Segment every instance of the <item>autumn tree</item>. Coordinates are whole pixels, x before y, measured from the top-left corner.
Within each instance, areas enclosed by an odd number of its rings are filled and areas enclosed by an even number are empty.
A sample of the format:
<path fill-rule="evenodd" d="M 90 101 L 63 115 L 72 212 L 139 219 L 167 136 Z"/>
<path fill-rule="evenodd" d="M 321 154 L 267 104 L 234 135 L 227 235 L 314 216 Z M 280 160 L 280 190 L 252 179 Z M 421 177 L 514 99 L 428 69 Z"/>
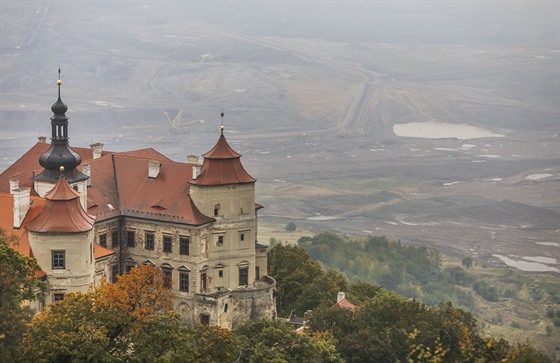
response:
<path fill-rule="evenodd" d="M 108 356 L 124 359 L 134 348 L 132 343 L 135 336 L 145 323 L 158 316 L 168 314 L 172 306 L 170 292 L 163 284 L 163 276 L 160 270 L 152 266 L 145 265 L 133 269 L 128 273 L 121 276 L 115 284 L 104 282 L 95 291 L 85 294 L 67 294 L 66 298 L 44 310 L 33 319 L 31 327 L 25 335 L 23 350 L 28 358 L 34 361 L 79 361 L 89 359 L 104 359 Z"/>
<path fill-rule="evenodd" d="M 14 250 L 11 246 L 17 243 L 17 239 L 14 235 L 8 236 L 4 230 L 0 230 L 0 356 L 4 362 L 17 361 L 19 354 L 18 347 L 26 328 L 26 324 L 30 321 L 33 313 L 28 306 L 23 305 L 23 302 L 44 298 L 45 283 L 36 278 L 36 274 L 40 269 L 35 259 L 24 256 Z"/>
<path fill-rule="evenodd" d="M 30 328 L 26 333 L 22 348 L 25 360 L 31 362 L 62 362 L 85 361 L 103 361 L 109 358 L 108 352 L 109 338 L 105 324 L 94 310 L 94 297 L 92 293 L 84 294 L 78 293 L 76 294 L 66 294 L 65 299 L 51 305 L 35 317 Z"/>
<path fill-rule="evenodd" d="M 164 314 L 172 308 L 172 297 L 171 290 L 166 287 L 164 283 L 164 277 L 160 270 L 153 266 L 149 265 L 142 265 L 133 269 L 127 274 L 119 275 L 115 284 L 111 283 L 107 281 L 103 281 L 99 287 L 95 290 L 96 308 L 103 311 L 113 311 L 134 321 L 143 321 L 155 315 Z"/>

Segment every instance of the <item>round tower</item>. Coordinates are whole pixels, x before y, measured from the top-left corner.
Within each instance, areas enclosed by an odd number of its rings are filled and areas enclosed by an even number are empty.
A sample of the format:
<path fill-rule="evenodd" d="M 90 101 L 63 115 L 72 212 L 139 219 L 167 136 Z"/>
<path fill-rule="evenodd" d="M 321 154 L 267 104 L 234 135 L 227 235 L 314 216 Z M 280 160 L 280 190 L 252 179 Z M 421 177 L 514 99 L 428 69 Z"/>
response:
<path fill-rule="evenodd" d="M 42 269 L 47 273 L 48 289 L 47 303 L 62 299 L 67 292 L 86 292 L 93 283 L 95 273 L 94 240 L 93 228 L 95 217 L 85 211 L 80 202 L 80 195 L 69 185 L 61 169 L 61 175 L 53 189 L 45 195 L 46 202 L 43 209 L 36 218 L 29 222 L 26 227 L 29 234 L 29 242 L 34 255 Z"/>
<path fill-rule="evenodd" d="M 240 159 L 241 155 L 232 149 L 228 143 L 223 133 L 224 129 L 222 123 L 220 136 L 214 147 L 206 153 L 202 155 L 204 159 L 201 166 L 191 160 L 193 175 L 190 181 L 189 193 L 197 208 L 204 214 L 215 219 L 209 239 L 209 262 L 225 266 L 222 276 L 212 276 L 214 281 L 219 281 L 222 287 L 229 288 L 252 285 L 255 279 L 255 246 L 257 226 L 257 220 L 255 210 L 255 179 L 244 169 Z M 213 282 L 213 286 L 220 286 Z"/>

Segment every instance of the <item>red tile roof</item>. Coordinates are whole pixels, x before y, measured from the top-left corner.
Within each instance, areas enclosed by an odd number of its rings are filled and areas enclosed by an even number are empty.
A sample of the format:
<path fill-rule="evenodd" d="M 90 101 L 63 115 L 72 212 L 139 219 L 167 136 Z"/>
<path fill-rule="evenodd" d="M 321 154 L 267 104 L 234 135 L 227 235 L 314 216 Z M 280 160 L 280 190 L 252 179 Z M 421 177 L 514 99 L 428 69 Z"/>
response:
<path fill-rule="evenodd" d="M 331 307 L 331 309 L 338 308 L 344 308 L 352 310 L 355 310 L 356 306 L 345 298 L 339 301 Z"/>
<path fill-rule="evenodd" d="M 196 207 L 189 197 L 189 181 L 192 176 L 192 165 L 174 162 L 162 154 L 152 148 L 121 152 L 103 151 L 101 158 L 93 159 L 93 150 L 89 148 L 72 147 L 80 155 L 83 161 L 91 164 L 91 187 L 88 187 L 88 213 L 96 215 L 99 221 L 122 215 L 128 215 L 151 219 L 195 225 L 202 225 L 215 220 L 203 215 Z M 33 189 L 32 175 L 40 173 L 42 169 L 38 161 L 40 156 L 49 148 L 50 144 L 39 142 L 0 175 L 0 192 L 9 193 L 9 179 L 18 178 L 20 187 L 31 187 L 33 195 L 37 195 Z M 150 160 L 161 161 L 161 168 L 158 177 L 154 179 L 148 178 L 148 167 L 146 162 Z M 83 170 L 81 165 L 78 169 Z"/>
<path fill-rule="evenodd" d="M 33 232 L 40 233 L 73 233 L 86 232 L 92 229 L 96 218 L 85 211 L 80 203 L 79 194 L 71 188 L 65 178 L 61 177 L 55 187 L 45 195 L 46 202 L 43 209 L 36 218 L 27 224 L 26 229 Z"/>
<path fill-rule="evenodd" d="M 131 153 L 115 153 L 91 161 L 91 186 L 88 190 L 88 212 L 97 215 L 98 220 L 105 220 L 121 215 L 133 216 L 150 219 L 194 225 L 200 225 L 212 222 L 214 219 L 204 215 L 199 211 L 190 198 L 188 181 L 192 174 L 192 165 L 170 161 L 161 160 L 160 171 L 157 178 L 148 178 L 148 163 L 152 158 L 133 157 Z"/>
<path fill-rule="evenodd" d="M 8 232 L 8 234 L 12 233 L 17 237 L 17 241 L 11 246 L 16 250 L 23 255 L 28 256 L 33 256 L 29 243 L 27 230 L 25 228 L 28 222 L 38 216 L 45 204 L 45 199 L 31 196 L 30 201 L 32 202 L 22 224 L 19 229 L 14 229 L 13 226 L 14 221 L 13 218 L 13 212 L 14 202 L 13 195 L 10 194 L 0 193 L 0 228 Z"/>
<path fill-rule="evenodd" d="M 200 175 L 195 179 L 191 179 L 190 183 L 194 185 L 223 185 L 234 184 L 253 183 L 256 181 L 243 167 L 240 160 L 241 155 L 233 150 L 229 145 L 224 135 L 222 134 L 213 148 L 203 155 L 204 159 Z"/>
<path fill-rule="evenodd" d="M 107 257 L 115 253 L 116 252 L 114 252 L 95 243 L 94 246 L 94 256 L 95 260 L 96 260 Z"/>
<path fill-rule="evenodd" d="M 172 160 L 168 158 L 164 155 L 160 153 L 156 150 L 152 148 L 145 148 L 147 149 L 142 149 L 123 152 L 119 152 L 118 155 L 124 156 L 128 156 L 147 159 L 153 160 L 162 161 L 172 162 Z"/>
<path fill-rule="evenodd" d="M 9 180 L 15 178 L 19 179 L 19 187 L 30 187 L 32 195 L 37 195 L 33 189 L 33 183 L 31 179 L 34 172 L 37 176 L 43 169 L 39 163 L 40 156 L 48 150 L 51 144 L 38 142 L 0 175 L 0 192 L 6 193 L 10 193 Z M 91 148 L 73 147 L 71 149 L 80 155 L 84 162 L 93 158 L 93 151 Z M 110 154 L 113 152 L 107 151 L 103 151 L 102 155 Z"/>
<path fill-rule="evenodd" d="M 46 199 L 38 197 L 31 197 L 32 202 L 23 222 L 19 229 L 13 229 L 13 195 L 9 194 L 0 193 L 0 228 L 11 233 L 16 237 L 16 241 L 10 246 L 23 255 L 30 257 L 33 257 L 33 251 L 31 250 L 27 231 L 26 227 L 30 221 L 36 218 L 41 212 L 45 205 Z M 95 260 L 107 257 L 115 253 L 97 244 L 94 244 L 94 256 Z M 36 273 L 36 277 L 41 277 L 46 275 L 45 271 L 41 270 Z"/>
<path fill-rule="evenodd" d="M 222 134 L 213 148 L 201 156 L 210 159 L 225 159 L 238 158 L 242 155 L 233 150 L 228 143 L 224 135 Z"/>

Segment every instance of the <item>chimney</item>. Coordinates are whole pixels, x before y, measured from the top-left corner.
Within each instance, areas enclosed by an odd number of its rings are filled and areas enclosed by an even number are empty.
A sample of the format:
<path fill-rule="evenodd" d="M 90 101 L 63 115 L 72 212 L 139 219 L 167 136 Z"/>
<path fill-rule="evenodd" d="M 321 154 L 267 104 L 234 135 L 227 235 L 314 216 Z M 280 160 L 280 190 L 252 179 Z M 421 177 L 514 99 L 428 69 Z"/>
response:
<path fill-rule="evenodd" d="M 148 177 L 151 178 L 157 178 L 158 174 L 159 175 L 161 163 L 159 161 L 155 161 L 151 160 L 152 161 L 148 161 Z"/>
<path fill-rule="evenodd" d="M 195 155 L 188 155 L 187 158 L 187 162 L 191 164 L 193 173 L 192 175 L 192 179 L 195 180 L 197 179 L 201 172 L 201 166 L 199 162 L 199 157 Z"/>
<path fill-rule="evenodd" d="M 89 163 L 83 163 L 82 166 L 82 170 L 83 174 L 87 176 L 88 178 L 86 182 L 86 186 L 91 186 L 91 164 Z"/>
<path fill-rule="evenodd" d="M 30 188 L 17 188 L 13 190 L 14 206 L 13 214 L 14 222 L 14 228 L 20 228 L 30 207 Z"/>
<path fill-rule="evenodd" d="M 39 143 L 46 143 L 46 137 L 44 136 L 39 136 L 38 139 Z"/>
<path fill-rule="evenodd" d="M 337 297 L 337 303 L 345 299 L 345 293 L 343 292 L 338 292 Z"/>
<path fill-rule="evenodd" d="M 102 152 L 103 150 L 103 146 L 105 146 L 101 143 L 95 143 L 90 145 L 90 148 L 93 149 L 93 159 L 97 159 L 97 158 L 101 157 Z"/>
<path fill-rule="evenodd" d="M 9 184 L 10 182 L 10 194 L 14 194 L 14 191 L 17 189 L 19 189 L 19 180 L 17 179 L 10 179 Z"/>

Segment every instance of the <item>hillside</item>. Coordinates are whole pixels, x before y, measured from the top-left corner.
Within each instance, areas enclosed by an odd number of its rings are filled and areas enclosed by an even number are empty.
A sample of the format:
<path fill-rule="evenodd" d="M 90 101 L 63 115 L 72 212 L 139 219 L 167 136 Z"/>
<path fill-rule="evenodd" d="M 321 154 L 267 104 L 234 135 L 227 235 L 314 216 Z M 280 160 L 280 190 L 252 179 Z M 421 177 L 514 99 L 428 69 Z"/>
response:
<path fill-rule="evenodd" d="M 225 111 L 226 134 L 234 147 L 243 154 L 244 165 L 257 179 L 259 203 L 265 205 L 259 218 L 284 225 L 291 221 L 313 230 L 335 229 L 351 235 L 382 234 L 409 244 L 429 244 L 457 256 L 467 255 L 483 263 L 503 266 L 505 261 L 531 258 L 558 259 L 560 196 L 558 33 L 558 2 L 481 3 L 460 1 L 399 3 L 371 2 L 317 4 L 313 2 L 294 3 L 200 2 L 110 2 L 4 1 L 0 3 L 0 169 L 6 168 L 35 143 L 38 135 L 49 135 L 50 106 L 56 98 L 55 81 L 59 64 L 62 70 L 64 100 L 69 106 L 71 145 L 84 146 L 101 141 L 109 151 L 151 147 L 181 162 L 188 154 L 201 154 L 216 135 L 221 109 Z"/>

